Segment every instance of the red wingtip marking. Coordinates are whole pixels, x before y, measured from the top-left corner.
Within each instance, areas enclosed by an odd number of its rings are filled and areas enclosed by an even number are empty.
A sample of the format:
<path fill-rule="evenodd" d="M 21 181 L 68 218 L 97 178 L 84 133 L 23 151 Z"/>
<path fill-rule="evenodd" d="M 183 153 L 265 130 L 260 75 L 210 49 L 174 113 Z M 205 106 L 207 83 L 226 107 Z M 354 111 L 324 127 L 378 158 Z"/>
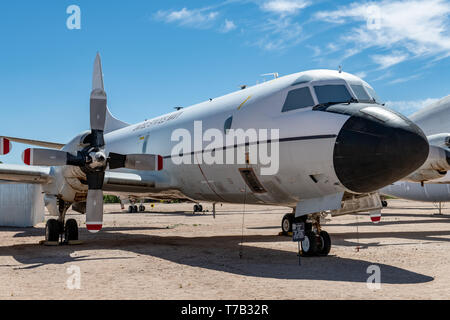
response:
<path fill-rule="evenodd" d="M 163 157 L 159 155 L 158 156 L 158 171 L 163 169 Z"/>
<path fill-rule="evenodd" d="M 30 149 L 26 149 L 23 153 L 23 162 L 28 165 L 30 165 L 30 154 L 31 150 Z"/>

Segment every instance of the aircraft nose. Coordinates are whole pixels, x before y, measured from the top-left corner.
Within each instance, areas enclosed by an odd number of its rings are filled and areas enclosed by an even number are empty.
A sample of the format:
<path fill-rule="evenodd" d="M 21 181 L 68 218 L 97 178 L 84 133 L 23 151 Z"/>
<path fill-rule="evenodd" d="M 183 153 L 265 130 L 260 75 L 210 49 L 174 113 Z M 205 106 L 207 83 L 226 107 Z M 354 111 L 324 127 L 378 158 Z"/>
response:
<path fill-rule="evenodd" d="M 405 117 L 390 110 L 379 107 L 369 107 L 361 109 L 358 113 L 351 116 L 344 125 L 338 135 L 334 150 L 334 168 L 340 182 L 349 190 L 360 193 L 373 192 L 408 175 L 420 167 L 428 157 L 429 149 L 428 141 L 420 128 Z"/>

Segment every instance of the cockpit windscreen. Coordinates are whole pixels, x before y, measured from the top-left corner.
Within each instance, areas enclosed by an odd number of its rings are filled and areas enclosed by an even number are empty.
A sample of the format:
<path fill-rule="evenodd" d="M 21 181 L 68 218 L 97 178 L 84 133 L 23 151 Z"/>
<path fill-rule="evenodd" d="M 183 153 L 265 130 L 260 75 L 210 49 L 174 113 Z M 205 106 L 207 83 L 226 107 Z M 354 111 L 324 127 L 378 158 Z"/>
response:
<path fill-rule="evenodd" d="M 364 89 L 362 85 L 359 85 L 354 84 L 350 85 L 357 98 L 358 101 L 361 102 L 374 102 L 374 99 L 371 99 L 371 98 Z"/>
<path fill-rule="evenodd" d="M 314 87 L 319 104 L 346 102 L 351 101 L 352 97 L 345 85 L 324 85 L 320 86 L 314 86 Z"/>

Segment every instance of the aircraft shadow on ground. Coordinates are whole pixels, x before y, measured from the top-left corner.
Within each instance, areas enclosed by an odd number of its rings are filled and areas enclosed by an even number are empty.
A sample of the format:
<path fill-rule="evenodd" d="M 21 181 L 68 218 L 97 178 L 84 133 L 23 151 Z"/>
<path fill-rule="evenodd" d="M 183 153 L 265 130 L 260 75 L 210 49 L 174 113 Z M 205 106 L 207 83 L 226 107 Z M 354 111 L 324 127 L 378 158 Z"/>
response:
<path fill-rule="evenodd" d="M 184 265 L 225 272 L 238 275 L 266 278 L 283 279 L 341 281 L 365 283 L 369 275 L 366 268 L 374 264 L 380 266 L 383 284 L 412 284 L 433 281 L 432 277 L 389 265 L 354 259 L 342 258 L 336 256 L 301 258 L 301 267 L 296 252 L 297 245 L 292 243 L 292 251 L 280 250 L 255 246 L 256 243 L 292 241 L 288 238 L 282 238 L 277 236 L 255 235 L 244 237 L 243 254 L 242 260 L 239 255 L 241 236 L 186 237 L 145 235 L 107 232 L 92 236 L 83 230 L 79 236 L 86 242 L 82 245 L 76 246 L 42 247 L 36 244 L 25 244 L 6 247 L 0 247 L 0 256 L 11 256 L 20 263 L 16 269 L 30 269 L 52 264 L 76 263 L 77 261 L 92 260 L 99 260 L 118 259 L 130 259 L 130 257 L 93 258 L 82 253 L 85 250 L 120 250 L 136 254 L 156 257 Z M 78 256 L 71 255 L 76 251 Z"/>

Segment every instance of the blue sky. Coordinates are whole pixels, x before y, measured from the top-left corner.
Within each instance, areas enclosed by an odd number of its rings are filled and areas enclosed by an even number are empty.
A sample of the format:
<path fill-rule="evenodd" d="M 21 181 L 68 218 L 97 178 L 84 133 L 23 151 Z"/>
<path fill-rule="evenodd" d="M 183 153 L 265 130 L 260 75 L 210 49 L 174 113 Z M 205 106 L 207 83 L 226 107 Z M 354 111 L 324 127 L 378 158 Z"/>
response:
<path fill-rule="evenodd" d="M 0 5 L 0 105 L 2 116 L 0 134 L 59 142 L 66 142 L 89 126 L 89 98 L 93 60 L 97 51 L 101 53 L 109 106 L 113 113 L 122 120 L 133 123 L 172 111 L 175 106 L 186 106 L 237 90 L 240 84 L 255 84 L 263 73 L 277 72 L 283 75 L 310 69 L 323 68 L 337 69 L 342 64 L 343 70 L 361 76 L 373 86 L 388 105 L 408 115 L 431 102 L 450 94 L 450 1 L 439 0 L 421 1 L 377 1 L 369 2 L 309 0 L 211 1 L 108 1 L 104 0 L 58 1 L 3 1 Z M 81 8 L 81 30 L 70 30 L 66 27 L 67 7 L 74 4 Z M 0 159 L 7 163 L 21 163 L 20 154 L 27 146 L 14 144 L 11 154 Z"/>

